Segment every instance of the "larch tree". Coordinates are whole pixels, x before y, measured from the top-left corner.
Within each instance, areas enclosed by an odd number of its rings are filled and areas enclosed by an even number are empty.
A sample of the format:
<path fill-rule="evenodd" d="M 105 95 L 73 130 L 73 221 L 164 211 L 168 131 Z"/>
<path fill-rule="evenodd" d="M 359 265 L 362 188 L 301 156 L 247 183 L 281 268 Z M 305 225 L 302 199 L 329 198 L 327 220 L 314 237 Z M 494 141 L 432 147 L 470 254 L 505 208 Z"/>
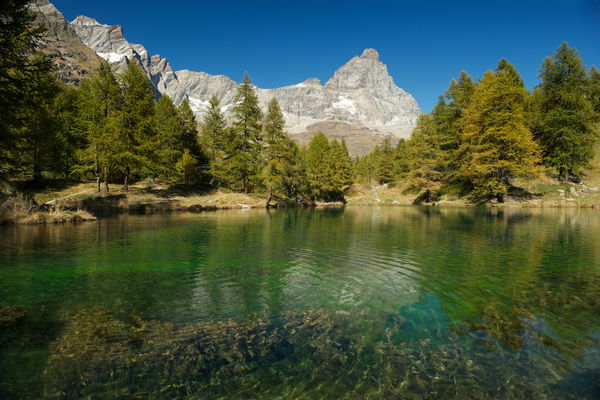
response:
<path fill-rule="evenodd" d="M 181 149 L 188 149 L 193 157 L 199 161 L 206 157 L 200 144 L 199 139 L 198 125 L 195 116 L 187 99 L 184 99 L 177 108 L 177 111 L 181 127 L 180 145 Z"/>
<path fill-rule="evenodd" d="M 183 127 L 179 116 L 178 111 L 170 97 L 165 95 L 160 98 L 155 104 L 154 121 L 154 127 L 156 135 L 156 142 L 155 157 L 151 160 L 154 165 L 153 169 L 161 176 L 168 178 L 173 177 L 176 173 L 175 165 L 182 156 L 184 152 L 183 141 Z"/>
<path fill-rule="evenodd" d="M 129 188 L 129 180 L 133 173 L 152 172 L 152 166 L 150 161 L 154 156 L 158 146 L 153 124 L 154 120 L 154 93 L 150 83 L 142 69 L 136 61 L 132 61 L 121 77 L 121 83 L 123 98 L 123 102 L 119 117 L 120 121 L 119 128 L 120 137 L 117 143 L 116 165 L 123 174 L 124 178 L 123 185 L 123 191 L 127 192 Z"/>
<path fill-rule="evenodd" d="M 516 80 L 512 72 L 504 69 L 496 73 L 490 71 L 486 72 L 474 93 L 472 101 L 465 110 L 462 122 L 464 163 L 460 171 L 461 175 L 473 185 L 471 201 L 481 203 L 494 199 L 504 203 L 511 185 L 511 179 L 517 176 L 535 175 L 539 170 L 540 159 L 538 146 L 526 124 L 524 107 L 528 94 L 520 80 Z"/>
<path fill-rule="evenodd" d="M 99 67 L 90 77 L 83 80 L 80 87 L 79 100 L 77 104 L 78 115 L 77 122 L 80 131 L 87 145 L 78 152 L 77 157 L 79 161 L 78 165 L 73 169 L 81 175 L 86 175 L 91 169 L 96 177 L 97 191 L 100 191 L 101 178 L 104 178 L 105 190 L 109 191 L 109 176 L 115 161 L 116 144 L 119 140 L 118 133 L 118 117 L 123 100 L 119 85 L 108 62 L 102 61 Z"/>
<path fill-rule="evenodd" d="M 42 173 L 52 163 L 49 159 L 54 155 L 46 150 L 57 143 L 57 131 L 54 125 L 55 121 L 52 108 L 55 96 L 59 93 L 59 83 L 53 73 L 53 67 L 48 58 L 39 52 L 33 58 L 33 63 L 41 66 L 45 64 L 44 68 L 40 67 L 28 72 L 28 79 L 23 89 L 22 106 L 19 111 L 20 127 L 16 130 L 18 134 L 17 150 L 21 166 L 29 166 L 34 181 L 41 181 Z"/>
<path fill-rule="evenodd" d="M 17 147 L 18 128 L 22 126 L 23 109 L 26 105 L 24 95 L 30 82 L 31 75 L 47 69 L 47 63 L 43 60 L 41 65 L 31 57 L 35 44 L 35 40 L 41 36 L 42 28 L 32 27 L 35 16 L 28 7 L 29 0 L 3 0 L 0 4 L 0 139 L 0 169 L 7 170 L 20 165 L 19 154 L 14 152 Z"/>
<path fill-rule="evenodd" d="M 263 117 L 259 104 L 257 95 L 248 75 L 246 73 L 235 97 L 235 105 L 233 109 L 233 115 L 234 119 L 228 140 L 230 140 L 229 151 L 226 157 L 226 169 L 233 180 L 239 182 L 241 192 L 248 193 L 259 176 L 261 167 L 260 156 L 262 145 L 262 126 L 261 122 Z"/>
<path fill-rule="evenodd" d="M 594 154 L 594 146 L 598 138 L 598 133 L 594 126 L 595 116 L 592 103 L 588 97 L 589 83 L 588 76 L 577 51 L 569 47 L 567 43 L 563 43 L 553 57 L 546 58 L 540 70 L 541 83 L 537 89 L 533 122 L 532 123 L 535 137 L 542 147 L 544 164 L 557 170 L 560 178 L 566 179 L 570 176 L 577 176 L 581 174 L 582 169 L 588 165 Z"/>
<path fill-rule="evenodd" d="M 209 171 L 211 176 L 215 179 L 222 181 L 223 174 L 222 171 L 226 165 L 225 158 L 227 154 L 225 153 L 227 130 L 227 124 L 224 116 L 221 110 L 219 99 L 213 95 L 210 100 L 209 104 L 201 124 L 200 144 L 208 160 Z"/>
<path fill-rule="evenodd" d="M 430 201 L 441 188 L 444 176 L 444 165 L 437 133 L 438 129 L 435 119 L 432 115 L 427 114 L 423 114 L 418 117 L 417 123 L 410 140 L 406 143 L 407 165 L 409 171 L 407 175 L 407 186 L 408 190 L 421 193 L 425 201 Z"/>
<path fill-rule="evenodd" d="M 597 70 L 596 67 L 592 67 L 589 72 L 588 82 L 587 97 L 591 104 L 594 112 L 594 118 L 596 122 L 600 122 L 600 71 Z"/>
<path fill-rule="evenodd" d="M 269 103 L 266 115 L 264 121 L 264 146 L 263 153 L 264 165 L 262 173 L 262 180 L 267 189 L 267 196 L 266 207 L 269 207 L 273 197 L 278 200 L 289 202 L 295 202 L 298 192 L 298 177 L 301 173 L 298 156 L 298 149 L 284 130 L 285 122 L 281 109 L 277 101 L 274 97 Z"/>

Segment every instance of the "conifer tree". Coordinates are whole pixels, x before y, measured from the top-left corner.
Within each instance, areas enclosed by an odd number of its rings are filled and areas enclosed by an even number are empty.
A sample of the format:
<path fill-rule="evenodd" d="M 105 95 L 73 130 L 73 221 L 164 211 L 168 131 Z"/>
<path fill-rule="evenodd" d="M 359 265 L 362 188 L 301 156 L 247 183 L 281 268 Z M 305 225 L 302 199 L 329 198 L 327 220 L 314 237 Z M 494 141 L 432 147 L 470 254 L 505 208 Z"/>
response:
<path fill-rule="evenodd" d="M 540 161 L 539 150 L 525 122 L 525 114 L 524 110 L 527 93 L 522 85 L 509 70 L 503 69 L 496 74 L 491 71 L 487 71 L 474 93 L 472 101 L 465 111 L 462 121 L 463 127 L 463 144 L 464 164 L 460 172 L 473 186 L 472 201 L 481 204 L 494 198 L 501 202 L 505 201 L 513 177 L 532 175 L 539 171 L 538 165 Z"/>
<path fill-rule="evenodd" d="M 154 104 L 154 95 L 151 85 L 143 71 L 136 61 L 132 61 L 121 77 L 121 82 L 123 97 L 123 102 L 119 117 L 120 121 L 119 128 L 119 139 L 116 146 L 117 150 L 115 155 L 117 166 L 123 173 L 124 177 L 123 191 L 127 192 L 130 177 L 135 173 L 144 172 L 151 172 L 152 166 L 150 160 L 154 157 L 157 147 L 156 138 L 153 126 Z"/>
<path fill-rule="evenodd" d="M 408 142 L 404 139 L 400 139 L 394 151 L 394 174 L 396 178 L 404 178 L 409 171 L 409 163 Z"/>
<path fill-rule="evenodd" d="M 600 71 L 597 70 L 596 67 L 592 67 L 589 72 L 588 83 L 587 97 L 591 104 L 594 111 L 594 118 L 596 122 L 600 122 Z"/>
<path fill-rule="evenodd" d="M 583 167 L 587 166 L 594 154 L 594 145 L 597 140 L 598 134 L 593 125 L 594 119 L 593 106 L 586 95 L 589 87 L 587 75 L 577 51 L 569 47 L 567 43 L 563 43 L 553 57 L 546 58 L 541 68 L 540 77 L 542 81 L 538 88 L 538 93 L 536 97 L 533 127 L 535 137 L 542 147 L 544 163 L 557 170 L 561 178 L 567 178 L 573 175 L 579 175 Z"/>
<path fill-rule="evenodd" d="M 109 176 L 115 160 L 116 145 L 119 139 L 117 118 L 123 102 L 120 88 L 108 62 L 102 61 L 99 67 L 90 77 L 83 80 L 81 84 L 78 105 L 78 122 L 79 129 L 88 145 L 78 153 L 79 164 L 73 169 L 83 175 L 92 170 L 96 178 L 98 193 L 102 176 L 105 183 L 105 190 L 108 191 Z"/>
<path fill-rule="evenodd" d="M 191 154 L 190 150 L 186 148 L 181 157 L 177 162 L 175 166 L 176 170 L 182 178 L 185 185 L 191 184 L 196 175 L 197 169 L 197 161 L 193 155 Z"/>
<path fill-rule="evenodd" d="M 261 129 L 262 113 L 260 108 L 257 95 L 248 75 L 246 73 L 242 83 L 239 87 L 235 99 L 236 104 L 233 110 L 234 121 L 230 132 L 229 143 L 224 165 L 226 172 L 233 181 L 240 184 L 240 190 L 245 193 L 250 192 L 253 182 L 257 180 L 261 169 L 260 156 L 262 145 Z"/>
<path fill-rule="evenodd" d="M 14 153 L 18 143 L 19 130 L 23 123 L 21 119 L 24 115 L 23 110 L 25 99 L 23 95 L 30 84 L 31 75 L 47 70 L 47 64 L 45 60 L 35 59 L 30 56 L 33 51 L 36 39 L 42 35 L 42 28 L 36 28 L 32 27 L 35 17 L 28 6 L 29 0 L 3 0 L 0 4 L 0 156 L 0 170 L 7 170 L 20 165 L 19 154 Z"/>
<path fill-rule="evenodd" d="M 508 62 L 509 61 L 503 58 L 499 62 L 495 71 L 497 74 L 501 71 L 505 71 L 508 76 L 513 80 L 514 85 L 518 86 L 525 87 L 525 84 L 517 70 L 512 63 Z"/>
<path fill-rule="evenodd" d="M 168 178 L 173 176 L 176 172 L 175 164 L 181 159 L 184 151 L 183 142 L 183 126 L 178 111 L 170 97 L 165 95 L 158 100 L 155 105 L 154 121 L 154 127 L 156 135 L 156 145 L 155 156 L 152 160 L 154 164 L 154 170 L 161 176 Z"/>
<path fill-rule="evenodd" d="M 77 131 L 78 116 L 77 105 L 79 102 L 79 89 L 69 85 L 62 83 L 59 86 L 59 91 L 53 102 L 51 111 L 54 117 L 55 143 L 51 146 L 50 150 L 52 161 L 52 170 L 58 172 L 66 179 L 70 177 L 72 171 L 71 170 L 77 163 L 76 155 L 78 150 L 86 146 L 86 141 Z"/>
<path fill-rule="evenodd" d="M 373 166 L 375 177 L 378 183 L 383 184 L 393 182 L 395 178 L 395 160 L 394 149 L 392 148 L 390 139 L 386 138 L 382 144 L 377 146 L 376 147 L 373 152 L 374 164 Z"/>
<path fill-rule="evenodd" d="M 313 137 L 304 153 L 304 162 L 306 171 L 307 187 L 307 191 L 310 197 L 314 200 L 326 200 L 326 201 L 343 199 L 343 192 L 352 182 L 354 172 L 351 158 L 348 154 L 345 142 L 339 142 L 335 139 L 330 142 L 322 132 L 320 132 Z"/>
<path fill-rule="evenodd" d="M 202 132 L 200 141 L 209 161 L 210 170 L 213 175 L 220 175 L 216 168 L 222 161 L 224 156 L 223 151 L 225 136 L 225 132 L 227 125 L 223 114 L 220 107 L 220 103 L 217 97 L 213 95 L 209 101 L 209 105 L 201 125 Z"/>
<path fill-rule="evenodd" d="M 311 139 L 304 155 L 306 170 L 309 195 L 314 200 L 321 199 L 327 199 L 330 193 L 335 189 L 333 181 L 333 172 L 330 157 L 330 145 L 326 136 L 321 131 Z"/>
<path fill-rule="evenodd" d="M 266 206 L 269 207 L 272 197 L 288 202 L 292 202 L 298 197 L 299 187 L 299 180 L 301 173 L 298 157 L 298 149 L 288 136 L 284 129 L 285 121 L 278 102 L 274 97 L 269 103 L 267 112 L 264 122 L 264 148 L 263 152 L 264 164 L 262 175 L 263 181 L 267 189 L 268 196 L 267 197 Z"/>
<path fill-rule="evenodd" d="M 432 112 L 436 128 L 432 132 L 435 136 L 435 143 L 438 150 L 438 162 L 441 164 L 436 168 L 444 173 L 444 180 L 448 182 L 458 180 L 453 172 L 457 170 L 462 163 L 461 155 L 458 151 L 461 145 L 462 132 L 461 132 L 462 126 L 460 122 L 464 112 L 471 102 L 476 86 L 469 74 L 462 70 L 459 78 L 452 81 L 443 98 L 438 103 Z"/>
<path fill-rule="evenodd" d="M 442 185 L 444 174 L 444 165 L 437 133 L 438 126 L 435 119 L 432 115 L 422 114 L 418 119 L 410 140 L 406 146 L 409 173 L 408 174 L 408 190 L 418 192 L 424 192 L 427 201 L 434 195 L 438 192 Z"/>
<path fill-rule="evenodd" d="M 42 177 L 42 172 L 52 163 L 48 160 L 52 155 L 47 149 L 57 143 L 54 115 L 51 111 L 55 96 L 59 93 L 59 84 L 53 73 L 53 66 L 44 54 L 38 53 L 33 58 L 33 63 L 42 66 L 28 73 L 28 79 L 23 92 L 22 106 L 19 111 L 20 127 L 18 131 L 18 144 L 16 148 L 21 166 L 27 166 L 31 169 L 33 180 L 38 182 Z"/>
<path fill-rule="evenodd" d="M 337 179 L 339 183 L 338 184 L 342 191 L 352 184 L 354 175 L 352 158 L 350 157 L 345 140 L 343 139 L 339 142 L 334 139 L 331 146 L 332 157 L 334 162 L 334 167 Z"/>
<path fill-rule="evenodd" d="M 181 127 L 181 141 L 180 145 L 182 149 L 189 149 L 191 155 L 198 160 L 202 159 L 205 156 L 200 145 L 199 141 L 197 121 L 193 112 L 187 99 L 184 99 L 177 108 L 177 111 Z"/>

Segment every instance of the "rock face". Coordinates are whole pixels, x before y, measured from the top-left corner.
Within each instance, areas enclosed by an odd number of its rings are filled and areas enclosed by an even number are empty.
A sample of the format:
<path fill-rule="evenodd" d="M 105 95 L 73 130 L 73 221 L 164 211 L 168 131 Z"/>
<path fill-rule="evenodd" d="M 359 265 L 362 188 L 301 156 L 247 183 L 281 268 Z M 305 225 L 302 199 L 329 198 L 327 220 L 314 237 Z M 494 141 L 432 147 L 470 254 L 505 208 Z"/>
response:
<path fill-rule="evenodd" d="M 56 63 L 59 77 L 62 81 L 73 84 L 77 84 L 86 75 L 100 64 L 100 59 L 94 51 L 84 44 L 64 17 L 54 6 L 46 0 L 35 0 L 29 6 L 36 16 L 35 23 L 44 25 L 46 29 L 44 35 L 38 43 L 38 48 Z"/>
<path fill-rule="evenodd" d="M 362 54 L 353 58 L 335 72 L 324 86 L 316 77 L 297 84 L 274 89 L 256 89 L 263 108 L 274 96 L 278 99 L 286 120 L 286 128 L 299 142 L 304 142 L 320 129 L 330 137 L 349 138 L 349 150 L 354 154 L 365 154 L 387 137 L 394 139 L 409 137 L 421 112 L 414 98 L 396 85 L 374 49 L 366 49 Z M 109 62 L 117 71 L 121 71 L 135 58 L 144 69 L 157 93 L 169 95 L 177 104 L 187 98 L 198 119 L 203 117 L 208 105 L 210 97 L 214 95 L 218 97 L 226 117 L 230 116 L 238 84 L 227 76 L 186 70 L 174 71 L 167 60 L 158 55 L 150 56 L 142 45 L 129 43 L 124 37 L 122 27 L 102 24 L 92 18 L 80 16 L 71 22 L 71 28 L 83 43 Z"/>

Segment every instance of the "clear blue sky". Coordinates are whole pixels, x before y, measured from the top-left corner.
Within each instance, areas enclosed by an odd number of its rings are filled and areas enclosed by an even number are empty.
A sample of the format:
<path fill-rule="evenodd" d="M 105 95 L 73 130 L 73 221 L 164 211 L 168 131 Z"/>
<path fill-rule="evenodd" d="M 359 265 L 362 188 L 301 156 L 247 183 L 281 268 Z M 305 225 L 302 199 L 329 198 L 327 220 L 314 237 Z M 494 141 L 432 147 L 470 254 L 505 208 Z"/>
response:
<path fill-rule="evenodd" d="M 259 87 L 270 88 L 297 83 L 314 76 L 325 83 L 337 68 L 367 47 L 376 48 L 397 84 L 413 95 L 427 113 L 450 82 L 463 69 L 478 79 L 487 69 L 493 69 L 500 58 L 506 58 L 518 68 L 529 89 L 538 83 L 537 72 L 544 57 L 552 54 L 563 40 L 578 49 L 586 65 L 600 66 L 600 0 L 480 0 L 476 1 L 388 0 L 297 0 L 211 1 L 145 0 L 53 0 L 54 5 L 70 20 L 81 14 L 96 18 L 102 23 L 123 25 L 126 38 L 131 42 L 143 44 L 151 54 L 160 54 L 169 60 L 174 69 L 187 69 L 227 75 L 238 82 L 246 70 Z"/>

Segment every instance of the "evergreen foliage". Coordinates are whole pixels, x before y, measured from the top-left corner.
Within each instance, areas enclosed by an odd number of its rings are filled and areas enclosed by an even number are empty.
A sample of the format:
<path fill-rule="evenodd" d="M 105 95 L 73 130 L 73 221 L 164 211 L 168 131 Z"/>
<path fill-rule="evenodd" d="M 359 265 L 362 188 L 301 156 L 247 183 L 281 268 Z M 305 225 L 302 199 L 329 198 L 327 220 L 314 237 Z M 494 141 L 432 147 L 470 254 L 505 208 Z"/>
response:
<path fill-rule="evenodd" d="M 326 136 L 320 132 L 313 137 L 304 153 L 304 161 L 306 170 L 307 188 L 308 194 L 313 201 L 320 200 L 328 201 L 343 200 L 343 192 L 352 182 L 352 163 L 347 151 L 345 143 L 340 143 L 335 139 L 330 143 Z"/>
<path fill-rule="evenodd" d="M 108 62 L 102 61 L 100 65 L 90 78 L 83 80 L 81 84 L 77 109 L 78 114 L 77 123 L 77 128 L 86 144 L 78 153 L 79 163 L 74 170 L 82 176 L 91 171 L 96 175 L 97 191 L 100 191 L 100 182 L 103 177 L 105 184 L 105 191 L 109 189 L 108 185 L 110 174 L 117 162 L 116 153 L 119 137 L 118 117 L 123 103 L 123 99 L 119 85 Z"/>
<path fill-rule="evenodd" d="M 154 129 L 156 133 L 156 140 L 155 157 L 151 160 L 154 164 L 154 171 L 160 176 L 166 178 L 171 178 L 177 174 L 176 163 L 182 158 L 184 151 L 183 125 L 178 110 L 169 96 L 163 96 L 155 103 L 154 124 Z"/>
<path fill-rule="evenodd" d="M 262 180 L 267 190 L 267 200 L 266 204 L 269 208 L 272 198 L 283 202 L 294 203 L 301 201 L 301 194 L 302 179 L 298 179 L 302 176 L 302 168 L 300 164 L 299 153 L 297 146 L 293 143 L 284 130 L 285 121 L 278 102 L 274 97 L 268 104 L 267 113 L 264 120 L 264 147 L 263 151 L 264 165 L 262 173 Z"/>
<path fill-rule="evenodd" d="M 127 192 L 129 179 L 133 173 L 141 172 L 154 173 L 151 160 L 156 156 L 158 145 L 153 124 L 154 110 L 154 95 L 151 85 L 142 69 L 137 62 L 133 61 L 129 64 L 127 69 L 121 77 L 121 81 L 123 101 L 119 116 L 119 125 L 118 129 L 119 139 L 113 146 L 116 150 L 115 159 L 117 168 L 124 174 L 123 191 Z"/>
<path fill-rule="evenodd" d="M 46 59 L 32 57 L 35 41 L 42 33 L 42 29 L 31 27 L 35 17 L 27 6 L 29 0 L 3 0 L 0 4 L 0 143 L 0 174 L 20 166 L 20 154 L 15 150 L 19 140 L 18 136 L 23 133 L 23 108 L 31 104 L 31 99 L 25 99 L 24 95 L 30 87 L 32 78 L 38 80 L 41 72 L 48 71 L 48 64 Z"/>
<path fill-rule="evenodd" d="M 196 158 L 192 155 L 190 150 L 186 148 L 180 158 L 175 165 L 176 170 L 185 185 L 192 183 L 194 183 L 197 177 L 197 162 Z"/>
<path fill-rule="evenodd" d="M 536 139 L 541 145 L 545 164 L 557 170 L 560 177 L 579 176 L 583 168 L 587 166 L 593 157 L 595 144 L 599 134 L 594 128 L 593 123 L 596 118 L 593 105 L 589 97 L 589 81 L 586 71 L 576 50 L 563 43 L 553 57 L 546 58 L 541 68 L 540 75 L 541 81 L 534 103 L 533 131 Z"/>
<path fill-rule="evenodd" d="M 239 85 L 229 127 L 217 97 L 212 97 L 201 124 L 201 135 L 188 100 L 184 100 L 177 107 L 167 95 L 156 99 L 150 82 L 137 62 L 131 62 L 125 72 L 116 77 L 106 60 L 77 89 L 58 82 L 49 59 L 34 52 L 34 44 L 41 31 L 31 28 L 33 17 L 26 6 L 27 0 L 5 0 L 0 6 L 0 175 L 18 175 L 40 181 L 44 176 L 85 179 L 95 176 L 99 192 L 102 179 L 108 192 L 110 180 L 123 179 L 123 189 L 127 192 L 130 179 L 159 176 L 169 181 L 180 181 L 187 185 L 204 182 L 242 192 L 260 191 L 267 194 L 266 205 L 303 204 L 309 201 L 343 201 L 344 193 L 355 179 L 385 184 L 401 181 L 406 189 L 417 194 L 419 201 L 432 201 L 456 187 L 473 202 L 504 201 L 513 188 L 514 177 L 535 175 L 541 171 L 541 162 L 564 178 L 579 176 L 592 159 L 600 128 L 600 72 L 595 68 L 586 71 L 576 51 L 563 42 L 554 56 L 545 60 L 540 71 L 541 84 L 529 95 L 516 68 L 504 58 L 477 83 L 464 71 L 448 87 L 430 114 L 421 114 L 410 140 L 385 140 L 368 155 L 352 161 L 344 141 L 330 140 L 322 133 L 315 135 L 306 148 L 299 148 L 286 133 L 284 115 L 276 99 L 271 99 L 263 116 L 255 89 L 247 74 Z"/>
<path fill-rule="evenodd" d="M 235 99 L 236 104 L 233 110 L 234 121 L 228 135 L 225 135 L 227 142 L 223 147 L 226 153 L 220 164 L 220 169 L 218 173 L 221 179 L 234 189 L 238 189 L 245 193 L 251 191 L 253 187 L 259 184 L 258 180 L 261 169 L 260 160 L 262 145 L 262 126 L 261 122 L 263 117 L 255 90 L 247 73 L 239 87 Z"/>
<path fill-rule="evenodd" d="M 516 79 L 514 68 L 505 68 L 496 73 L 489 71 L 483 77 L 475 91 L 470 105 L 465 109 L 462 121 L 463 127 L 463 144 L 461 148 L 465 161 L 459 173 L 473 185 L 471 199 L 478 204 L 495 199 L 501 202 L 505 201 L 513 177 L 536 174 L 540 161 L 538 145 L 534 141 L 530 130 L 526 125 L 524 109 L 527 93 L 520 79 Z"/>

